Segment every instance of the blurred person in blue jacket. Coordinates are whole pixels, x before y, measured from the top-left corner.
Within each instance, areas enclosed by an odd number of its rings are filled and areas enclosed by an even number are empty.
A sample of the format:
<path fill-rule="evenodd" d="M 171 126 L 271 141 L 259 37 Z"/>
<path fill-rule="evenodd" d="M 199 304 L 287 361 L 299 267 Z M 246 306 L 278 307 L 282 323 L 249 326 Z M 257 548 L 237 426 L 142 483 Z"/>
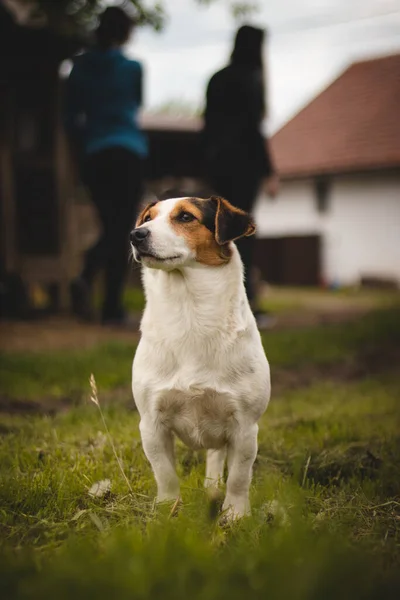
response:
<path fill-rule="evenodd" d="M 122 296 L 128 263 L 128 238 L 142 193 L 143 175 L 143 164 L 148 152 L 147 142 L 137 123 L 137 112 L 142 103 L 143 72 L 141 63 L 124 57 L 122 47 L 129 39 L 134 27 L 134 20 L 120 7 L 109 7 L 102 13 L 96 35 L 97 44 L 93 49 L 77 57 L 67 83 L 65 114 L 66 126 L 72 145 L 79 153 L 83 180 L 88 188 L 102 227 L 102 233 L 96 244 L 86 252 L 82 273 L 71 284 L 72 307 L 77 316 L 90 320 L 93 316 L 91 297 L 92 284 L 100 269 L 105 271 L 105 295 L 102 311 L 102 323 L 107 324 L 124 324 L 128 321 L 122 305 Z"/>

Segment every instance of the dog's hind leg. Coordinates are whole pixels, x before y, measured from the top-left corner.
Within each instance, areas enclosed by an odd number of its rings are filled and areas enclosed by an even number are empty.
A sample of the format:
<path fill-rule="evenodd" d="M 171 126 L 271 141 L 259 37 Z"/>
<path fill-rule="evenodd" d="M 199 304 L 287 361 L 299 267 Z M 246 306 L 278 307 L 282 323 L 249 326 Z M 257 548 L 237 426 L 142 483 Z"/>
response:
<path fill-rule="evenodd" d="M 175 468 L 174 443 L 172 433 L 159 426 L 155 426 L 147 419 L 140 421 L 140 429 L 144 451 L 152 467 L 157 484 L 158 491 L 157 496 L 157 502 L 169 501 L 175 500 L 179 497 L 180 491 L 179 480 Z"/>
<path fill-rule="evenodd" d="M 252 469 L 257 453 L 257 443 L 258 425 L 254 424 L 251 428 L 240 431 L 232 440 L 228 448 L 228 468 L 227 491 L 223 506 L 223 510 L 227 511 L 227 517 L 231 519 L 239 518 L 250 514 L 249 490 L 252 474 Z"/>
<path fill-rule="evenodd" d="M 211 449 L 207 451 L 206 470 L 206 476 L 204 484 L 205 488 L 217 488 L 222 482 L 224 472 L 224 468 L 227 450 L 225 445 L 223 448 L 217 449 Z"/>

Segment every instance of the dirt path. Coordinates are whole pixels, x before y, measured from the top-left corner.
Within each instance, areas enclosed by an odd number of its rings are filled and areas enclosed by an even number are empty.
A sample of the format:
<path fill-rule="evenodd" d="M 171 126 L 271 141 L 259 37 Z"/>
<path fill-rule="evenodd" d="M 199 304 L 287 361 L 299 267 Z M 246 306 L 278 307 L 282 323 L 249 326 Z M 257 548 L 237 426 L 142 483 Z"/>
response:
<path fill-rule="evenodd" d="M 26 321 L 4 322 L 0 323 L 0 351 L 11 351 L 15 352 L 22 351 L 31 352 L 87 348 L 113 341 L 123 341 L 129 343 L 136 343 L 139 337 L 138 328 L 139 320 L 137 320 L 137 327 L 130 329 L 103 327 L 97 324 L 80 323 L 71 318 L 55 317 L 34 321 Z"/>
<path fill-rule="evenodd" d="M 370 311 L 379 308 L 387 307 L 399 302 L 400 297 L 399 292 L 391 291 L 362 290 L 358 289 L 341 293 L 317 289 L 299 288 L 278 288 L 266 286 L 260 290 L 260 297 L 268 309 L 272 311 L 274 319 L 273 330 L 293 329 L 313 327 L 320 325 L 348 322 L 361 317 Z M 139 337 L 138 329 L 141 316 L 139 312 L 134 315 L 133 326 L 130 330 L 118 328 L 106 328 L 96 324 L 83 324 L 70 317 L 60 316 L 29 321 L 8 322 L 0 321 L 0 351 L 25 352 L 46 351 L 87 348 L 113 341 L 135 343 Z M 141 302 L 140 292 L 136 290 L 135 303 Z"/>
<path fill-rule="evenodd" d="M 31 321 L 0 322 L 0 351 L 25 352 L 34 352 L 86 348 L 113 341 L 120 341 L 128 343 L 135 343 L 140 338 L 138 329 L 140 316 L 136 315 L 134 326 L 130 329 L 103 327 L 97 324 L 90 324 L 80 323 L 71 318 L 63 317 L 55 317 Z M 351 321 L 369 312 L 363 307 L 344 307 L 334 310 L 303 310 L 284 313 L 276 316 L 272 329 L 277 330 L 310 327 L 322 324 L 333 324 Z"/>
<path fill-rule="evenodd" d="M 311 289 L 268 288 L 260 295 L 267 301 L 266 306 L 272 310 L 274 321 L 273 330 L 294 329 L 347 322 L 361 317 L 373 309 L 390 305 L 399 300 L 399 294 L 394 292 L 382 292 L 359 290 L 345 294 Z M 129 329 L 101 327 L 97 324 L 83 324 L 70 317 L 61 316 L 39 319 L 34 321 L 0 322 L 0 351 L 18 352 L 23 351 L 29 352 L 87 348 L 113 341 L 118 341 L 135 343 L 139 337 L 138 329 L 141 315 L 136 313 L 133 320 L 133 327 Z"/>

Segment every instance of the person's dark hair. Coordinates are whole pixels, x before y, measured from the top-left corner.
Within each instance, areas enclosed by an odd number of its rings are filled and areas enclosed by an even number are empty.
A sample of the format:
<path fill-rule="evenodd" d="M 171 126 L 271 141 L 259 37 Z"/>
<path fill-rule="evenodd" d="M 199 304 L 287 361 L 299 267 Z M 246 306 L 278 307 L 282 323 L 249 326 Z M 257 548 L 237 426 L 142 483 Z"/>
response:
<path fill-rule="evenodd" d="M 96 31 L 97 41 L 100 47 L 104 48 L 108 48 L 115 45 L 122 45 L 127 42 L 135 25 L 134 20 L 122 9 L 118 7 L 109 7 L 100 15 L 100 23 Z"/>
<path fill-rule="evenodd" d="M 250 68 L 261 69 L 263 64 L 262 50 L 264 39 L 264 30 L 248 25 L 244 25 L 237 30 L 234 47 L 231 57 L 231 61 L 233 64 L 245 66 Z"/>

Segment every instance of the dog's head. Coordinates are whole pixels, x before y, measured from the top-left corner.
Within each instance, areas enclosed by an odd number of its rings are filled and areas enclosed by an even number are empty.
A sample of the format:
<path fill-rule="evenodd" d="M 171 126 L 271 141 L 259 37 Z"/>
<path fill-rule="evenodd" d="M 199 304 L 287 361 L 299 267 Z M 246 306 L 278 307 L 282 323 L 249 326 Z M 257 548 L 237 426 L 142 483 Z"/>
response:
<path fill-rule="evenodd" d="M 232 253 L 231 242 L 245 236 L 251 236 L 255 231 L 255 225 L 249 214 L 233 206 L 225 199 L 214 196 L 208 199 L 190 198 L 172 198 L 150 204 L 140 213 L 135 227 L 130 236 L 134 258 L 149 267 L 171 270 L 200 263 L 211 266 L 219 266 L 229 261 Z"/>

